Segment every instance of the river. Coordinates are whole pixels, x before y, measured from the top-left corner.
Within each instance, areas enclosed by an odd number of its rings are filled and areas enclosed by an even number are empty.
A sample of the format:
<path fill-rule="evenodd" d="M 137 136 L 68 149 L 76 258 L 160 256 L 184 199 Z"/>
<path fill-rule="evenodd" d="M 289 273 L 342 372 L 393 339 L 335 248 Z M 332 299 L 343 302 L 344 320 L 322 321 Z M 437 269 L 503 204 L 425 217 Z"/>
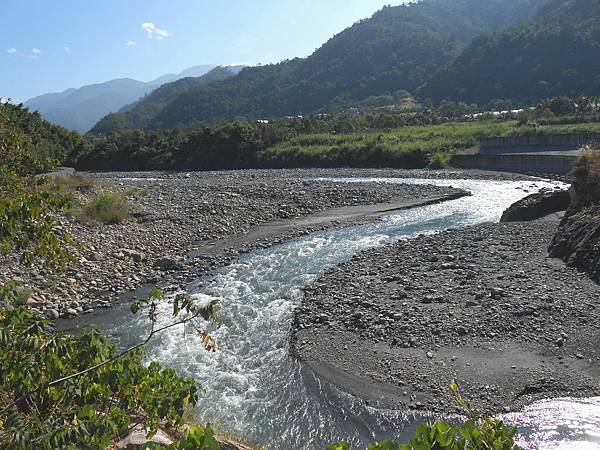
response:
<path fill-rule="evenodd" d="M 419 416 L 403 411 L 383 411 L 365 406 L 362 402 L 319 380 L 289 354 L 289 341 L 294 311 L 302 302 L 302 288 L 313 281 L 325 270 L 347 260 L 360 251 L 394 241 L 499 219 L 503 210 L 515 201 L 543 187 L 553 187 L 559 184 L 547 181 L 502 181 L 395 179 L 326 179 L 342 182 L 411 183 L 419 184 L 432 183 L 466 189 L 474 195 L 449 202 L 393 213 L 371 224 L 315 232 L 270 248 L 249 253 L 204 279 L 182 289 L 202 300 L 221 298 L 220 327 L 207 324 L 220 347 L 217 353 L 204 352 L 195 333 L 182 327 L 172 329 L 151 341 L 148 356 L 176 369 L 183 375 L 193 377 L 203 386 L 200 405 L 196 410 L 199 419 L 252 443 L 257 443 L 268 449 L 320 449 L 330 442 L 344 438 L 360 448 L 374 439 L 393 437 L 405 440 L 414 432 L 415 424 L 428 419 L 427 413 Z M 600 444 L 600 399 L 571 400 L 561 399 L 535 403 L 521 412 L 508 414 L 506 420 L 520 427 L 519 443 L 526 448 L 598 448 Z M 144 317 L 137 316 L 129 320 L 116 322 L 106 330 L 123 345 L 141 340 L 148 328 Z M 160 320 L 169 321 L 168 305 L 164 305 L 165 311 Z"/>

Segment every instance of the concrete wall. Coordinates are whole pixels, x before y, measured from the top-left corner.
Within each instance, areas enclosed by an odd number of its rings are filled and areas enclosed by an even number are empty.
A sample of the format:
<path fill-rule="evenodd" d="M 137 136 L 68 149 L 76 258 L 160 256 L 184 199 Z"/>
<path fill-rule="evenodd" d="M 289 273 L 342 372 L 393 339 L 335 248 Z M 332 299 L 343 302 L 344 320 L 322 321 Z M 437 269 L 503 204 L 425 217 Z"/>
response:
<path fill-rule="evenodd" d="M 506 137 L 490 137 L 480 138 L 480 154 L 524 153 L 524 152 L 549 151 L 565 151 L 576 150 L 583 145 L 600 143 L 600 134 L 597 133 L 593 134 L 568 134 L 546 135 L 533 135 Z"/>
<path fill-rule="evenodd" d="M 496 155 L 490 154 L 488 155 L 480 154 L 478 155 L 454 155 L 450 161 L 450 165 L 458 168 L 500 171 L 529 174 L 548 174 L 565 176 L 569 174 L 571 169 L 572 164 L 576 158 L 575 156 L 554 155 L 516 154 Z"/>

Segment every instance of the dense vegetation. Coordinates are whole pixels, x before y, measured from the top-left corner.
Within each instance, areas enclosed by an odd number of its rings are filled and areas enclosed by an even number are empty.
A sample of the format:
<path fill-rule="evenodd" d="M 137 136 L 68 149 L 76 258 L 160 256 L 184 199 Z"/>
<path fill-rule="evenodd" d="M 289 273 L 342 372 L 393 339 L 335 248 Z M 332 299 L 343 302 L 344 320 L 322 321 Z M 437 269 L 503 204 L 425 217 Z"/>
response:
<path fill-rule="evenodd" d="M 199 170 L 283 167 L 389 167 L 408 168 L 443 167 L 453 153 L 477 147 L 479 138 L 490 136 L 511 136 L 536 134 L 600 133 L 600 103 L 593 97 L 558 97 L 541 101 L 536 108 L 502 115 L 486 114 L 475 116 L 476 108 L 462 103 L 443 102 L 438 108 L 399 113 L 383 112 L 352 117 L 341 115 L 274 120 L 268 123 L 250 123 L 241 121 L 182 129 L 154 131 L 123 131 L 88 137 L 93 147 L 71 159 L 72 163 L 80 169 L 93 170 Z"/>
<path fill-rule="evenodd" d="M 518 23 L 530 17 L 539 0 L 428 0 L 421 2 L 385 8 L 371 18 L 359 22 L 331 39 L 308 58 L 286 61 L 276 64 L 243 69 L 239 75 L 224 81 L 190 87 L 158 110 L 150 106 L 145 109 L 142 102 L 132 111 L 107 117 L 94 128 L 94 133 L 104 133 L 120 129 L 144 128 L 157 129 L 211 122 L 215 120 L 255 119 L 304 114 L 321 111 L 336 112 L 364 102 L 370 103 L 375 96 L 380 101 L 384 98 L 402 104 L 401 91 L 414 92 L 438 67 L 447 63 L 475 36 Z"/>
<path fill-rule="evenodd" d="M 144 131 L 128 131 L 111 133 L 90 139 L 94 146 L 92 150 L 77 157 L 75 164 L 80 169 L 115 170 L 155 170 L 164 169 L 201 170 L 272 167 L 339 166 L 372 167 L 387 166 L 409 168 L 426 167 L 430 153 L 442 151 L 447 153 L 476 146 L 478 136 L 500 133 L 503 129 L 501 125 L 485 124 L 449 124 L 445 126 L 409 126 L 371 129 L 358 126 L 355 121 L 323 121 L 312 119 L 302 119 L 266 124 L 253 124 L 245 122 L 236 122 L 187 130 Z M 385 123 L 395 124 L 395 119 L 384 119 Z M 334 132 L 331 127 L 341 130 Z"/>
<path fill-rule="evenodd" d="M 103 450 L 117 438 L 126 435 L 133 426 L 141 425 L 152 435 L 159 427 L 176 431 L 183 423 L 183 416 L 188 406 L 193 406 L 198 400 L 196 383 L 154 363 L 144 365 L 143 344 L 162 330 L 156 326 L 158 303 L 164 300 L 162 293 L 156 289 L 149 298 L 132 305 L 132 311 L 146 310 L 149 320 L 149 333 L 146 341 L 119 353 L 101 332 L 91 331 L 76 336 L 53 332 L 49 323 L 18 304 L 29 291 L 19 280 L 2 280 L 0 286 L 0 449 L 37 449 L 82 448 Z M 68 153 L 76 137 L 41 120 L 39 116 L 8 104 L 0 104 L 0 249 L 3 253 L 20 255 L 21 263 L 28 267 L 35 259 L 43 259 L 49 269 L 59 270 L 73 261 L 74 241 L 67 235 L 59 234 L 54 225 L 54 214 L 69 208 L 69 201 L 50 190 L 46 180 L 33 176 L 37 171 L 51 169 L 59 157 Z M 173 305 L 173 323 L 197 323 L 198 319 L 208 320 L 214 318 L 216 302 L 199 308 L 190 297 L 179 296 Z M 183 442 L 206 441 L 206 448 L 219 448 L 210 431 L 197 428 L 183 435 Z"/>
<path fill-rule="evenodd" d="M 44 120 L 38 113 L 30 113 L 20 106 L 7 103 L 0 103 L 0 146 L 0 162 L 10 160 L 13 168 L 18 167 L 17 171 L 22 174 L 26 172 L 39 173 L 43 172 L 71 157 L 91 150 L 89 143 L 77 133 L 69 131 L 61 127 L 53 125 Z M 18 152 L 13 148 L 9 148 L 9 142 L 19 141 Z M 13 161 L 19 153 L 19 161 Z"/>
<path fill-rule="evenodd" d="M 485 104 L 493 99 L 510 99 L 519 103 L 533 102 L 546 97 L 560 95 L 597 95 L 600 89 L 600 2 L 596 0 L 545 0 L 540 6 L 531 20 L 519 25 L 475 38 L 467 48 L 446 67 L 436 73 L 420 92 L 420 96 L 432 98 L 436 102 L 445 99 L 451 99 Z"/>
<path fill-rule="evenodd" d="M 260 152 L 257 158 L 261 166 L 274 167 L 337 167 L 341 166 L 364 167 L 381 167 L 424 168 L 429 164 L 431 156 L 438 153 L 451 154 L 458 151 L 477 146 L 479 136 L 505 134 L 514 126 L 514 122 L 482 122 L 480 123 L 450 123 L 441 125 L 419 126 L 408 126 L 381 133 L 381 132 L 340 134 L 310 134 L 301 136 Z"/>

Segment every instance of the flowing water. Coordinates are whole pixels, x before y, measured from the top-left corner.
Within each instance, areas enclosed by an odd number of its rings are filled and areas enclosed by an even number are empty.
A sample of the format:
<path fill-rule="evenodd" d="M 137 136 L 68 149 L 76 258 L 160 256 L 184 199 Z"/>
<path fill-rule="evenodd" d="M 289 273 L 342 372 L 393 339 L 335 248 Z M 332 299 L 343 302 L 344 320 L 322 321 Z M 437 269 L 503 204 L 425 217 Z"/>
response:
<path fill-rule="evenodd" d="M 358 252 L 393 241 L 489 221 L 497 221 L 503 210 L 513 202 L 542 187 L 552 187 L 559 184 L 543 181 L 530 182 L 452 180 L 391 179 L 329 179 L 341 182 L 431 183 L 468 189 L 473 196 L 445 203 L 393 213 L 372 224 L 321 231 L 242 256 L 226 267 L 185 289 L 202 301 L 216 297 L 222 299 L 220 315 L 221 325 L 211 333 L 219 345 L 218 353 L 206 353 L 201 348 L 197 336 L 182 327 L 172 329 L 150 342 L 150 357 L 177 369 L 181 375 L 195 377 L 204 387 L 201 404 L 197 411 L 200 420 L 214 424 L 219 428 L 271 449 L 317 449 L 334 440 L 347 439 L 359 446 L 375 438 L 396 437 L 404 439 L 414 432 L 414 424 L 425 419 L 403 411 L 382 411 L 365 406 L 362 402 L 317 379 L 289 354 L 289 340 L 294 310 L 301 303 L 302 287 L 314 280 L 324 271 L 348 259 Z M 521 444 L 530 448 L 595 448 L 600 435 L 600 399 L 574 400 L 565 399 L 536 403 L 521 413 L 507 415 L 508 420 L 522 427 Z M 108 331 L 123 344 L 140 340 L 148 327 L 142 316 L 113 325 Z M 169 321 L 167 312 L 161 320 Z"/>

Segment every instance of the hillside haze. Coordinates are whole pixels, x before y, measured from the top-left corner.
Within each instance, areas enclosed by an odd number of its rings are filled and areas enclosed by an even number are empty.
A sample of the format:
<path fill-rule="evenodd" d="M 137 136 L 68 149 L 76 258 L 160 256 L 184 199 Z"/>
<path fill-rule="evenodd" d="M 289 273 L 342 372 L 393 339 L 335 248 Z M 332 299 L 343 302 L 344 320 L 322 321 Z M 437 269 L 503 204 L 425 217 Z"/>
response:
<path fill-rule="evenodd" d="M 451 61 L 476 36 L 511 26 L 530 19 L 540 0 L 426 0 L 394 7 L 387 7 L 338 34 L 307 58 L 298 58 L 276 64 L 247 68 L 238 75 L 222 81 L 191 86 L 159 108 L 142 108 L 143 100 L 135 111 L 126 112 L 122 117 L 111 117 L 101 121 L 93 130 L 98 133 L 138 127 L 156 129 L 190 125 L 195 123 L 238 118 L 253 119 L 341 110 L 371 96 L 388 95 L 401 90 L 416 92 L 438 69 Z"/>
<path fill-rule="evenodd" d="M 90 130 L 101 118 L 110 113 L 118 111 L 126 105 L 131 103 L 165 83 L 171 82 L 184 77 L 199 77 L 215 67 L 211 65 L 200 65 L 189 68 L 178 74 L 167 74 L 149 82 L 144 82 L 128 78 L 117 79 L 102 83 L 87 85 L 77 89 L 71 88 L 59 93 L 46 94 L 27 100 L 24 105 L 32 111 L 37 111 L 47 120 L 55 124 L 63 126 L 68 129 L 83 132 Z"/>

